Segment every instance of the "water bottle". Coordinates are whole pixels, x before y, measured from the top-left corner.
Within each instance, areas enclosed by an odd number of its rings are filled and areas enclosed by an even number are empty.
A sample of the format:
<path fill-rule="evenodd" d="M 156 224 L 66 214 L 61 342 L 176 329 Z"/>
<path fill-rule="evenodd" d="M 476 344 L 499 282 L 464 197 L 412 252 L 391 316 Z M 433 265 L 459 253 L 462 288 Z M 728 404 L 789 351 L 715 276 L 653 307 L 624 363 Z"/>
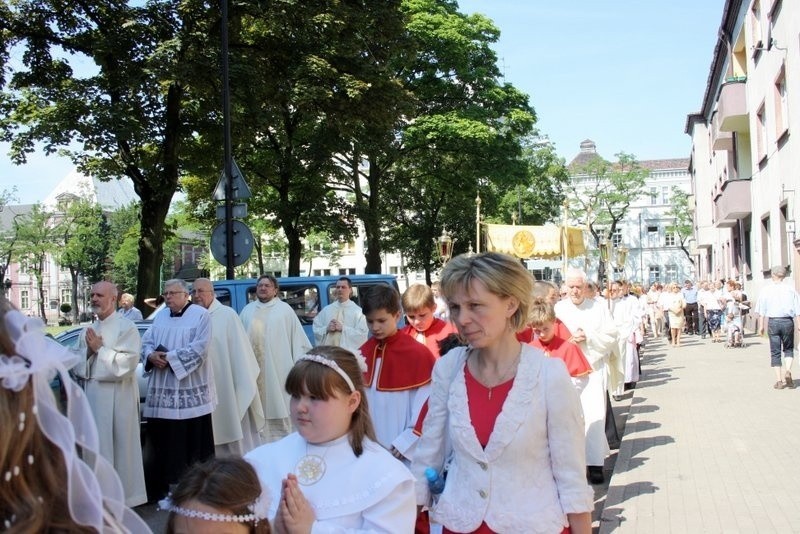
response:
<path fill-rule="evenodd" d="M 433 495 L 438 495 L 442 493 L 444 489 L 445 485 L 445 479 L 434 469 L 431 467 L 425 468 L 425 476 L 428 482 L 430 493 Z"/>

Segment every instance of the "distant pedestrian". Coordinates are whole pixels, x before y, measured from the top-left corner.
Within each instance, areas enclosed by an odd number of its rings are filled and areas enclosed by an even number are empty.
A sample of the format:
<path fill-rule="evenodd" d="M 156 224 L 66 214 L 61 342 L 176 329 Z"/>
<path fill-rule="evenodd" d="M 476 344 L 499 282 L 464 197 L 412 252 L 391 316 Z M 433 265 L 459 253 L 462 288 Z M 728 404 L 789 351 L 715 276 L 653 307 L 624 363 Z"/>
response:
<path fill-rule="evenodd" d="M 785 268 L 775 265 L 771 270 L 771 282 L 764 287 L 756 303 L 755 312 L 758 318 L 759 332 L 761 336 L 768 332 L 771 358 L 771 365 L 775 371 L 777 380 L 773 387 L 779 389 L 790 388 L 794 387 L 791 371 L 796 323 L 800 318 L 800 296 L 797 291 L 788 284 L 783 284 L 786 273 Z M 783 364 L 781 360 L 781 352 L 783 352 Z"/>
<path fill-rule="evenodd" d="M 141 311 L 134 307 L 134 296 L 128 293 L 124 293 L 120 296 L 119 301 L 120 306 L 117 311 L 121 316 L 133 321 L 141 321 L 143 318 Z"/>
<path fill-rule="evenodd" d="M 690 279 L 684 280 L 684 286 L 681 292 L 683 298 L 686 304 L 684 309 L 685 327 L 685 333 L 689 335 L 694 335 L 699 333 L 698 306 L 698 290 Z"/>
<path fill-rule="evenodd" d="M 722 342 L 721 336 L 722 318 L 727 299 L 722 290 L 722 283 L 719 281 L 715 281 L 709 291 L 704 294 L 705 298 L 703 305 L 706 314 L 706 318 L 708 325 L 708 329 L 712 337 L 712 342 Z"/>

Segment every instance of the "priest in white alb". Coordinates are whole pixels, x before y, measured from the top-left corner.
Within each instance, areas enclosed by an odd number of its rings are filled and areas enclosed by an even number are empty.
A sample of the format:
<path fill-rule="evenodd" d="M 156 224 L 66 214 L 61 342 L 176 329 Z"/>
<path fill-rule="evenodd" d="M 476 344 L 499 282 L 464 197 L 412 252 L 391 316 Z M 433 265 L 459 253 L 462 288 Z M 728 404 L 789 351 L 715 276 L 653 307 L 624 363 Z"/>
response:
<path fill-rule="evenodd" d="M 242 456 L 262 443 L 260 432 L 264 430 L 265 420 L 257 384 L 259 367 L 249 339 L 240 318 L 232 308 L 217 301 L 211 280 L 199 277 L 193 282 L 192 301 L 208 310 L 211 318 L 212 333 L 208 356 L 211 361 L 218 402 L 212 416 L 215 450 L 215 455 L 219 457 Z"/>
<path fill-rule="evenodd" d="M 593 369 L 586 386 L 580 394 L 584 417 L 586 440 L 586 456 L 589 478 L 592 483 L 600 483 L 604 480 L 603 467 L 610 450 L 605 430 L 607 376 L 612 356 L 615 352 L 618 333 L 610 312 L 605 302 L 586 297 L 585 289 L 587 282 L 586 274 L 578 269 L 569 269 L 565 277 L 568 294 L 568 298 L 560 300 L 555 306 L 556 317 L 562 321 L 572 334 L 570 341 L 579 345 Z"/>
<path fill-rule="evenodd" d="M 139 361 L 141 342 L 137 327 L 132 321 L 115 312 L 117 289 L 111 282 L 102 281 L 93 285 L 90 297 L 92 310 L 99 318 L 82 332 L 75 350 L 80 356 L 79 362 L 72 370 L 82 383 L 97 424 L 101 455 L 111 463 L 119 475 L 125 494 L 126 505 L 133 507 L 147 502 L 140 437 L 139 408 L 139 395 L 135 370 Z"/>
<path fill-rule="evenodd" d="M 311 349 L 311 344 L 294 310 L 277 296 L 279 288 L 277 279 L 271 275 L 263 275 L 257 280 L 256 292 L 257 300 L 246 305 L 241 312 L 240 316 L 259 364 L 258 387 L 266 420 L 265 442 L 273 442 L 291 433 L 291 423 L 289 417 L 289 397 L 285 390 L 285 380 L 295 361 Z"/>
<path fill-rule="evenodd" d="M 313 319 L 313 331 L 316 345 L 332 345 L 342 347 L 353 352 L 358 350 L 368 338 L 368 329 L 365 317 L 360 307 L 350 299 L 352 292 L 352 284 L 350 279 L 346 277 L 340 277 L 335 286 L 336 300 L 327 306 Z"/>

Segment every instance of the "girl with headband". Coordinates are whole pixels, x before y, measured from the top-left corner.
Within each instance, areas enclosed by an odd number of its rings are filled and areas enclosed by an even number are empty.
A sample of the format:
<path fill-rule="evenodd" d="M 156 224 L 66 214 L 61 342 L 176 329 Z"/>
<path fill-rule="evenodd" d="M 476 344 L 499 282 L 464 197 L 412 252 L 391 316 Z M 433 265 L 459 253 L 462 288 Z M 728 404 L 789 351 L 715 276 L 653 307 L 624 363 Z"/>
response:
<path fill-rule="evenodd" d="M 296 431 L 279 441 L 261 446 L 244 456 L 255 467 L 265 491 L 281 497 L 270 505 L 269 515 L 277 531 L 292 534 L 307 534 L 313 532 L 413 532 L 416 514 L 413 478 L 407 468 L 376 442 L 363 385 L 362 373 L 365 368 L 364 362 L 345 349 L 331 346 L 318 346 L 297 361 L 287 377 L 285 388 L 290 397 L 290 415 Z"/>

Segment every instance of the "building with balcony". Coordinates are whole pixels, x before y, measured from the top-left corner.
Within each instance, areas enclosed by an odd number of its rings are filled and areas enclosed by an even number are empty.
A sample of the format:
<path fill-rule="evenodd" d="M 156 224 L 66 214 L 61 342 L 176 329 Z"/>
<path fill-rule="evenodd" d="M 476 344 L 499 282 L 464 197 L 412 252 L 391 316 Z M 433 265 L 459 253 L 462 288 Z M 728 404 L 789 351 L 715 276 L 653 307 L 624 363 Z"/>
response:
<path fill-rule="evenodd" d="M 668 229 L 676 221 L 669 215 L 673 186 L 688 193 L 690 189 L 689 159 L 684 158 L 638 161 L 640 166 L 650 172 L 645 185 L 645 194 L 633 200 L 625 216 L 618 224 L 612 239 L 613 248 L 625 247 L 629 251 L 624 267 L 613 265 L 614 278 L 625 278 L 648 285 L 657 282 L 663 283 L 695 278 L 696 274 L 690 243 L 681 244 L 677 236 Z M 570 185 L 580 196 L 580 191 L 590 186 L 590 177 L 580 173 L 581 169 L 594 158 L 599 158 L 595 143 L 588 139 L 581 143 L 579 152 L 568 166 L 571 172 Z M 590 278 L 596 279 L 598 275 L 598 253 L 592 237 L 585 231 L 585 239 L 588 254 L 585 259 L 570 260 L 571 265 L 585 269 Z M 582 221 L 572 221 L 572 224 L 580 225 Z"/>
<path fill-rule="evenodd" d="M 695 204 L 694 219 L 699 275 L 709 279 L 735 278 L 743 283 L 747 294 L 756 296 L 774 264 L 790 267 L 799 283 L 800 259 L 791 244 L 796 237 L 794 222 L 800 214 L 796 203 L 800 187 L 800 139 L 793 139 L 791 131 L 800 124 L 800 54 L 797 37 L 800 32 L 800 4 L 779 0 L 727 0 L 723 9 L 718 41 L 714 51 L 700 111 L 687 116 L 685 132 L 693 139 L 690 163 L 691 187 Z"/>

